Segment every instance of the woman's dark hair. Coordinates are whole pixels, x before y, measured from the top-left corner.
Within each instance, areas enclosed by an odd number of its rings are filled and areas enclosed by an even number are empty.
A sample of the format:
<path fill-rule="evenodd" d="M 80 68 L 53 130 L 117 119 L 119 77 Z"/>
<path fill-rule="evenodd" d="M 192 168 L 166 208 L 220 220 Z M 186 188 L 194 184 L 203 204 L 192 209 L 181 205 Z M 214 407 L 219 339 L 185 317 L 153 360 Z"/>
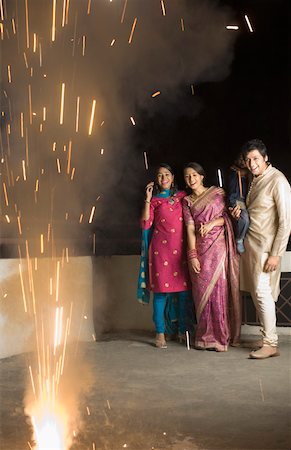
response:
<path fill-rule="evenodd" d="M 251 151 L 256 150 L 258 150 L 262 157 L 268 156 L 267 148 L 266 147 L 262 140 L 258 139 L 254 139 L 247 141 L 242 147 L 242 154 L 245 160 L 247 158 L 247 154 Z"/>
<path fill-rule="evenodd" d="M 165 163 L 160 163 L 157 167 L 155 173 L 155 183 L 154 187 L 155 191 L 155 194 L 159 193 L 160 191 L 159 187 L 156 181 L 157 180 L 157 176 L 160 168 L 163 168 L 167 170 L 174 176 L 174 172 L 172 168 L 169 164 Z M 170 196 L 172 196 L 176 193 L 178 189 L 174 178 L 173 185 L 170 189 Z"/>
<path fill-rule="evenodd" d="M 205 179 L 206 175 L 205 172 L 203 168 L 199 163 L 194 162 L 190 162 L 186 164 L 185 164 L 183 169 L 185 170 L 187 168 L 191 168 L 197 172 L 200 175 L 204 176 Z"/>

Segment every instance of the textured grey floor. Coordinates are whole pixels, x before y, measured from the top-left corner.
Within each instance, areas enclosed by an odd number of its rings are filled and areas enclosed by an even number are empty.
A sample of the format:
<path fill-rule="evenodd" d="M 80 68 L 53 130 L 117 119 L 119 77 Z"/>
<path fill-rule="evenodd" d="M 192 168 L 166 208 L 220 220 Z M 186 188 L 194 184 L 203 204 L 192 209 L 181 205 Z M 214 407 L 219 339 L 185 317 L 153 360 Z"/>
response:
<path fill-rule="evenodd" d="M 153 347 L 153 337 L 145 333 L 126 333 L 107 335 L 97 342 L 79 344 L 79 356 L 76 362 L 80 384 L 89 386 L 91 377 L 91 387 L 79 395 L 78 407 L 80 414 L 79 426 L 80 431 L 71 450 L 95 449 L 114 450 L 126 448 L 133 450 L 159 450 L 163 449 L 184 450 L 200 449 L 291 450 L 291 336 L 282 336 L 280 340 L 281 356 L 261 361 L 247 359 L 249 350 L 245 348 L 232 348 L 226 353 L 190 350 L 174 342 L 170 342 L 167 350 L 159 350 Z M 0 448 L 4 450 L 19 450 L 30 449 L 26 441 L 31 441 L 31 432 L 28 420 L 24 413 L 23 401 L 27 374 L 27 362 L 30 355 L 18 355 L 0 361 L 0 397 L 1 405 L 0 428 Z M 70 412 L 76 416 L 76 409 Z"/>

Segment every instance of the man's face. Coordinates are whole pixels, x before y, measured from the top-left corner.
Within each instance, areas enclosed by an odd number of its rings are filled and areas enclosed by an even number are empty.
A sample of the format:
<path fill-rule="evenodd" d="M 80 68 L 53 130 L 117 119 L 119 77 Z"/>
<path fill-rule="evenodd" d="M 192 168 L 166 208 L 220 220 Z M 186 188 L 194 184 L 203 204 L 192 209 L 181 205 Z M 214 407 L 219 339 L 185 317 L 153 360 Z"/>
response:
<path fill-rule="evenodd" d="M 259 150 L 255 149 L 247 153 L 246 158 L 246 165 L 247 167 L 254 176 L 257 176 L 262 175 L 263 171 L 264 172 L 268 165 L 267 164 L 267 156 L 265 156 L 265 157 L 260 154 Z"/>

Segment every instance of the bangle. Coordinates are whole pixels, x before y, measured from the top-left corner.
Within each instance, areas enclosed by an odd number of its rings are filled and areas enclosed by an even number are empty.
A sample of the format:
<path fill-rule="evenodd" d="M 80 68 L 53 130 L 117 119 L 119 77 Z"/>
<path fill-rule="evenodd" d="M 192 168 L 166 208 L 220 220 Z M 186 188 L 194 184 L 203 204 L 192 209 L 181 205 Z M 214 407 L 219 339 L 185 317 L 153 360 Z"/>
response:
<path fill-rule="evenodd" d="M 145 199 L 145 203 L 149 203 L 150 205 L 150 201 L 146 200 Z"/>
<path fill-rule="evenodd" d="M 187 256 L 189 261 L 190 261 L 198 257 L 197 250 L 195 249 L 191 249 L 187 251 Z"/>

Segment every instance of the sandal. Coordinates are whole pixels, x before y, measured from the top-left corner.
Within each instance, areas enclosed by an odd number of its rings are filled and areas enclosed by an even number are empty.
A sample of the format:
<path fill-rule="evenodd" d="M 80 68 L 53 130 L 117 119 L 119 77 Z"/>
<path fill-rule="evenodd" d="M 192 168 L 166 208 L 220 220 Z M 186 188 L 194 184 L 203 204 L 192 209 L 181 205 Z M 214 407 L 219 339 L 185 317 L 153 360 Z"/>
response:
<path fill-rule="evenodd" d="M 166 349 L 167 347 L 167 346 L 165 338 L 164 333 L 157 333 L 156 335 L 156 339 L 155 344 L 157 348 Z"/>

